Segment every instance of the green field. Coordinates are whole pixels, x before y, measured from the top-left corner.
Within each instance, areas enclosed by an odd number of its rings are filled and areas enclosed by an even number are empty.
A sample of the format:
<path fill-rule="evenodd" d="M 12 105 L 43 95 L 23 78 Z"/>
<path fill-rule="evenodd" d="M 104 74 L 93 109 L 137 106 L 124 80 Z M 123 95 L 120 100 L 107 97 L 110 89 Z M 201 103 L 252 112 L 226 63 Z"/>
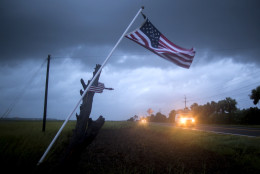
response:
<path fill-rule="evenodd" d="M 142 125 L 137 123 L 127 122 L 106 122 L 99 134 L 93 142 L 82 154 L 79 163 L 64 167 L 59 166 L 59 161 L 68 142 L 75 124 L 73 121 L 69 122 L 42 165 L 38 167 L 36 165 L 39 159 L 61 125 L 61 121 L 51 121 L 47 122 L 46 133 L 41 132 L 42 123 L 37 121 L 0 121 L 0 162 L 2 171 L 7 169 L 9 173 L 17 172 L 36 173 L 118 173 L 260 173 L 260 138 L 251 138 L 194 131 L 171 127 L 167 127 L 151 125 Z"/>

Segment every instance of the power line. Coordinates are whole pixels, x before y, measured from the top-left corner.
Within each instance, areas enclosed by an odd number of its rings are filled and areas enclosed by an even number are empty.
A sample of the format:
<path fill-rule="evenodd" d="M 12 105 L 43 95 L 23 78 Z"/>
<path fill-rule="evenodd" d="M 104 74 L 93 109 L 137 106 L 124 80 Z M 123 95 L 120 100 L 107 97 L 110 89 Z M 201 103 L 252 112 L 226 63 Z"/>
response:
<path fill-rule="evenodd" d="M 229 92 L 233 93 L 234 91 L 238 91 L 242 89 L 246 89 L 246 90 L 250 88 L 248 87 L 252 88 L 252 87 L 257 85 L 258 83 L 260 86 L 260 81 L 256 82 L 253 83 L 239 88 L 235 88 L 228 90 L 224 92 L 219 93 L 212 95 L 208 96 L 201 98 L 203 97 L 192 98 L 190 101 L 200 100 L 208 98 L 216 97 L 221 96 L 227 93 L 231 93 Z M 222 88 L 222 92 L 223 90 L 224 89 L 226 88 Z M 241 94 L 241 91 L 240 92 Z"/>
<path fill-rule="evenodd" d="M 209 95 L 205 97 L 196 97 L 189 100 L 190 101 L 194 101 L 196 102 L 201 101 L 212 98 L 221 98 L 225 96 L 227 94 L 232 97 L 236 98 L 237 102 L 245 102 L 249 104 L 249 98 L 250 90 L 258 85 L 260 85 L 260 81 L 258 81 L 242 86 L 242 87 L 230 89 L 226 91 L 218 93 L 216 93 L 213 95 Z M 228 87 L 224 88 L 223 87 L 219 89 L 228 89 L 226 88 Z M 244 96 L 244 95 L 242 94 L 247 94 L 249 94 Z M 244 81 L 240 82 L 243 83 L 244 83 Z M 237 95 L 241 95 L 240 96 L 239 96 Z M 239 97 L 236 97 L 237 96 Z"/>
<path fill-rule="evenodd" d="M 4 113 L 1 117 L 1 119 L 8 117 L 8 116 L 15 106 L 19 101 L 22 97 L 26 91 L 27 89 L 31 84 L 35 78 L 36 76 L 42 68 L 43 66 L 47 60 L 48 59 L 44 59 L 41 65 L 40 65 L 29 79 L 22 90 L 20 91 L 16 97 L 15 96 L 13 101 L 14 102 L 12 102 Z"/>
<path fill-rule="evenodd" d="M 260 73 L 260 70 L 259 70 L 257 71 L 256 71 L 248 74 L 246 75 L 251 77 L 251 79 L 247 79 L 247 80 L 240 81 L 240 79 L 230 80 L 233 82 L 240 82 L 238 83 L 235 83 L 231 84 L 224 86 L 226 87 L 221 86 L 220 88 L 220 86 L 216 86 L 212 88 L 211 89 L 211 90 L 216 91 L 222 91 L 231 87 L 235 85 L 238 85 L 239 83 L 247 83 L 247 82 L 251 81 L 254 76 L 255 78 L 255 76 L 259 78 L 260 81 L 259 74 L 257 73 Z M 194 97 L 192 97 L 189 99 L 194 100 L 198 98 L 195 97 L 196 98 L 194 99 Z M 253 74 L 253 76 L 249 76 L 251 75 Z M 256 83 L 260 83 L 260 82 L 256 82 Z"/>

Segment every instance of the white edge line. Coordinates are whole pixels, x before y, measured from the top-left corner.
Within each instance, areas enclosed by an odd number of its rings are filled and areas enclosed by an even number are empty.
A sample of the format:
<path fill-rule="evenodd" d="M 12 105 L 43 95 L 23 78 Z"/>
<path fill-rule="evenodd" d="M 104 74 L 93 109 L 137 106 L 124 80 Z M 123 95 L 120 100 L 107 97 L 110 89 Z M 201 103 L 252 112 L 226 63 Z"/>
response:
<path fill-rule="evenodd" d="M 227 133 L 223 132 L 212 131 L 202 130 L 196 129 L 182 128 L 183 129 L 190 130 L 194 130 L 198 131 L 207 132 L 218 134 L 234 135 L 239 136 L 244 136 L 254 138 L 258 136 L 252 136 L 240 134 Z"/>
<path fill-rule="evenodd" d="M 243 136 L 252 138 L 256 138 L 259 136 L 252 136 L 240 134 L 236 134 L 221 132 L 211 131 L 196 129 L 192 129 L 186 128 L 178 127 L 174 125 L 175 126 L 167 125 L 161 125 L 163 126 L 167 126 L 171 127 L 184 129 L 189 130 L 193 130 L 197 131 L 208 132 L 218 134 L 224 134 L 228 135 Z"/>

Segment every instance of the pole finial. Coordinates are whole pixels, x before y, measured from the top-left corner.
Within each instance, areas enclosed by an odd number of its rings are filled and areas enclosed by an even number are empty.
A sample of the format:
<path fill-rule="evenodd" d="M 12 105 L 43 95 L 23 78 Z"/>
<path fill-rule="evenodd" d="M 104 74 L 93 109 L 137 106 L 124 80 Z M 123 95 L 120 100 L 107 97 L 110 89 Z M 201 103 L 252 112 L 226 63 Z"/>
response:
<path fill-rule="evenodd" d="M 140 7 L 143 9 L 144 9 L 144 6 Z"/>

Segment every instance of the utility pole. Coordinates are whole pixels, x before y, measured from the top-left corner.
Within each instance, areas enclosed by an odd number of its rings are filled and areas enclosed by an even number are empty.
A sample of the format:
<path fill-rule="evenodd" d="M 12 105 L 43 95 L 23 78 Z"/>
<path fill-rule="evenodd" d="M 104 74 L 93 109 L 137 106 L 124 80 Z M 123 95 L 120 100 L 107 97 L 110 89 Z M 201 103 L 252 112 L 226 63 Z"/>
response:
<path fill-rule="evenodd" d="M 47 109 L 47 103 L 48 89 L 49 73 L 50 59 L 51 55 L 48 55 L 47 62 L 47 68 L 46 77 L 45 90 L 45 94 L 44 105 L 43 120 L 42 132 L 45 132 L 46 119 Z"/>
<path fill-rule="evenodd" d="M 186 101 L 187 103 L 186 99 L 186 95 L 184 99 L 186 100 L 184 100 L 185 104 L 185 109 L 186 107 Z"/>
<path fill-rule="evenodd" d="M 185 94 L 184 100 L 185 106 L 184 110 L 186 110 L 187 106 L 186 108 L 186 103 L 189 102 L 185 99 L 187 99 Z"/>

